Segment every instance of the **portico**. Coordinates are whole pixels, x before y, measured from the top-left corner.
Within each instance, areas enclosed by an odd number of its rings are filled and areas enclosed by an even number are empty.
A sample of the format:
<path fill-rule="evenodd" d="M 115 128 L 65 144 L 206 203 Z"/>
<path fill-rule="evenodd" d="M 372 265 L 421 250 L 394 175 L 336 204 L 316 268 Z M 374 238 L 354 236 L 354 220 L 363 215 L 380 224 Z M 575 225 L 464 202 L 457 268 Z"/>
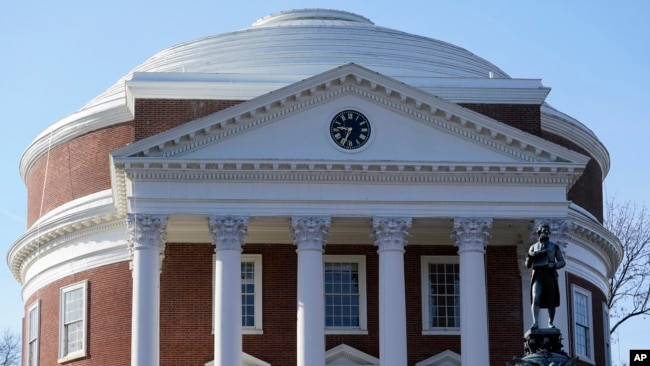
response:
<path fill-rule="evenodd" d="M 444 331 L 461 336 L 462 349 L 472 348 L 472 352 L 461 352 L 462 363 L 476 365 L 489 358 L 486 280 L 485 249 L 490 245 L 514 247 L 528 236 L 528 224 L 537 218 L 565 218 L 568 214 L 566 191 L 583 169 L 586 157 L 458 106 L 409 89 L 355 65 L 348 65 L 284 89 L 285 96 L 276 94 L 250 101 L 115 151 L 112 156 L 114 189 L 118 208 L 132 215 L 160 215 L 167 218 L 166 241 L 177 243 L 203 243 L 215 245 L 214 308 L 215 363 L 241 365 L 242 344 L 239 269 L 242 249 L 249 243 L 272 244 L 294 243 L 297 255 L 296 284 L 296 352 L 298 365 L 324 365 L 328 330 L 324 320 L 328 310 L 324 300 L 324 256 L 331 245 L 375 245 L 378 263 L 377 275 L 378 295 L 363 301 L 378 304 L 379 362 L 392 366 L 406 365 L 408 352 L 404 272 L 419 270 L 405 266 L 404 255 L 411 245 L 456 247 L 458 262 L 460 323 Z M 325 123 L 322 130 L 303 121 L 329 121 L 340 109 L 359 109 L 372 125 L 373 136 L 357 150 L 345 150 L 332 143 Z M 159 274 L 149 269 L 141 280 L 151 284 Z M 139 305 L 155 311 L 155 302 Z M 154 321 L 145 332 L 157 333 Z"/>

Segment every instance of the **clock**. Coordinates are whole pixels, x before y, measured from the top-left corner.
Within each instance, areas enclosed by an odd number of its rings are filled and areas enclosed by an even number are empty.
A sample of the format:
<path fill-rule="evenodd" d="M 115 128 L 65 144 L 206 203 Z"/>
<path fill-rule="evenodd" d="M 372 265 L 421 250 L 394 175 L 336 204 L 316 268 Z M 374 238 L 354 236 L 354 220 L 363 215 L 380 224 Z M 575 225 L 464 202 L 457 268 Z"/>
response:
<path fill-rule="evenodd" d="M 353 110 L 345 110 L 340 112 L 331 120 L 329 130 L 332 141 L 339 147 L 348 150 L 354 150 L 362 147 L 368 142 L 371 135 L 371 125 L 369 120 L 360 112 Z"/>

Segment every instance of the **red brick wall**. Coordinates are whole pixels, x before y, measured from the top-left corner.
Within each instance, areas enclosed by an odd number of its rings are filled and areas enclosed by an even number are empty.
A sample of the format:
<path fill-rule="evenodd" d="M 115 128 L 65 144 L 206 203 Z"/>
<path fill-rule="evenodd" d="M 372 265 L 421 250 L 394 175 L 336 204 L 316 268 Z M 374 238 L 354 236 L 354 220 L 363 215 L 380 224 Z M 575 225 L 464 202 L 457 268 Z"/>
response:
<path fill-rule="evenodd" d="M 28 208 L 27 223 L 29 228 L 38 218 L 59 206 L 75 199 L 110 188 L 109 152 L 114 149 L 125 145 L 133 141 L 133 124 L 125 123 L 94 131 L 57 146 L 39 158 L 29 171 L 26 178 Z"/>
<path fill-rule="evenodd" d="M 489 104 L 467 103 L 460 103 L 461 106 L 482 114 L 494 119 L 532 134 L 539 136 L 541 135 L 541 118 L 540 105 L 502 104 Z"/>
<path fill-rule="evenodd" d="M 158 99 L 138 99 L 135 103 L 135 137 L 136 141 L 154 135 L 185 123 L 227 108 L 242 102 L 241 100 L 180 100 Z"/>
<path fill-rule="evenodd" d="M 489 317 L 490 357 L 490 365 L 504 365 L 515 356 L 523 355 L 523 319 L 521 281 L 521 276 L 519 271 L 516 247 L 512 246 L 492 246 L 488 245 L 486 266 L 487 276 L 488 307 Z"/>
<path fill-rule="evenodd" d="M 175 365 L 181 360 L 188 365 L 200 365 L 213 359 L 213 337 L 211 333 L 212 246 L 204 244 L 168 244 L 161 279 L 161 365 Z M 272 364 L 289 365 L 296 363 L 296 341 L 297 255 L 293 244 L 276 245 L 246 244 L 244 254 L 262 254 L 263 280 L 263 335 L 243 335 L 243 351 Z M 522 352 L 522 330 L 521 287 L 515 247 L 489 247 L 487 256 L 489 309 L 492 364 L 503 364 Z M 405 255 L 408 363 L 413 364 L 448 349 L 460 354 L 460 339 L 458 335 L 446 336 L 422 335 L 420 257 L 426 255 L 457 255 L 455 246 L 408 246 Z M 326 335 L 326 350 L 343 343 L 379 358 L 378 259 L 376 247 L 367 245 L 326 245 L 325 254 L 366 255 L 368 335 Z"/>
<path fill-rule="evenodd" d="M 132 287 L 131 272 L 126 261 L 93 269 L 75 274 L 54 282 L 42 288 L 27 300 L 26 305 L 30 306 L 40 298 L 40 329 L 39 340 L 40 344 L 39 359 L 39 365 L 57 365 L 58 355 L 60 296 L 60 289 L 65 286 L 87 280 L 88 302 L 87 346 L 88 357 L 65 364 L 78 366 L 95 365 L 130 366 L 131 330 L 131 315 Z M 23 328 L 23 339 L 26 339 L 25 328 Z M 25 313 L 27 318 L 27 307 Z"/>
<path fill-rule="evenodd" d="M 213 246 L 206 244 L 167 243 L 161 276 L 161 365 L 201 365 L 213 359 L 212 310 L 212 276 Z M 89 301 L 89 357 L 70 363 L 76 365 L 97 364 L 130 365 L 131 301 L 132 281 L 128 263 L 124 262 L 82 272 L 46 286 L 28 300 L 28 307 L 37 298 L 41 299 L 41 364 L 56 364 L 58 350 L 59 288 L 88 279 Z M 244 254 L 262 254 L 263 280 L 263 334 L 243 335 L 243 351 L 275 365 L 291 365 L 296 363 L 296 337 L 297 255 L 293 244 L 276 245 L 246 244 Z M 521 352 L 522 320 L 520 285 L 515 247 L 488 247 L 487 257 L 489 309 L 492 364 L 503 364 Z M 422 335 L 421 282 L 420 257 L 426 255 L 456 255 L 456 248 L 451 246 L 415 246 L 407 246 L 405 258 L 408 363 L 413 364 L 448 349 L 460 354 L 460 339 L 458 335 L 446 336 Z M 326 335 L 326 348 L 329 349 L 343 343 L 379 358 L 378 259 L 376 247 L 368 245 L 327 245 L 325 254 L 366 255 L 368 323 L 368 335 Z"/>
<path fill-rule="evenodd" d="M 213 359 L 212 314 L 212 266 L 214 250 L 211 244 L 177 244 L 167 243 L 161 276 L 160 325 L 161 332 L 160 341 L 160 365 L 202 365 Z"/>
<path fill-rule="evenodd" d="M 405 282 L 407 321 L 407 334 L 408 364 L 412 365 L 448 349 L 452 351 L 460 354 L 460 335 L 455 335 L 442 336 L 440 335 L 422 335 L 422 294 L 421 261 L 422 256 L 457 256 L 457 248 L 453 246 L 427 246 L 407 245 L 405 255 Z M 376 248 L 373 256 L 377 257 Z"/>
<path fill-rule="evenodd" d="M 596 365 L 605 365 L 605 346 L 603 316 L 603 305 L 607 300 L 606 296 L 595 286 L 585 279 L 567 271 L 566 273 L 567 285 L 567 304 L 561 304 L 560 306 L 566 306 L 569 326 L 568 334 L 564 335 L 564 350 L 572 356 L 575 356 L 574 341 L 574 327 L 573 310 L 572 306 L 573 302 L 572 297 L 573 293 L 571 284 L 574 284 L 582 288 L 591 292 L 591 301 L 593 328 L 593 348 Z M 578 361 L 578 365 L 582 365 L 586 366 L 591 364 L 586 362 Z"/>
<path fill-rule="evenodd" d="M 243 340 L 243 350 L 250 354 L 274 365 L 296 365 L 296 355 L 297 342 L 296 338 L 297 318 L 296 308 L 297 304 L 297 255 L 295 246 L 291 244 L 277 245 L 252 245 L 246 244 L 244 248 L 244 254 L 262 254 L 263 280 L 263 335 L 244 335 Z"/>

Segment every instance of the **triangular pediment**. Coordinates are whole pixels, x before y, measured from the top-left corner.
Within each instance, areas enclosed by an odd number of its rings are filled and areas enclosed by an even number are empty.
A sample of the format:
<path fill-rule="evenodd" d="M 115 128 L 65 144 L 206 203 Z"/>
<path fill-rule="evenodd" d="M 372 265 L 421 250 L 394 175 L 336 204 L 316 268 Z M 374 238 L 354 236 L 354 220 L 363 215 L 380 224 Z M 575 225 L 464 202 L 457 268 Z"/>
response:
<path fill-rule="evenodd" d="M 480 162 L 540 163 L 549 162 L 586 164 L 586 157 L 533 135 L 527 133 L 354 64 L 350 64 L 332 70 L 151 137 L 117 150 L 113 154 L 114 159 L 146 159 L 217 160 L 221 159 L 250 160 L 310 160 Z M 335 148 L 329 136 L 329 121 L 341 110 L 358 110 L 365 114 L 373 125 L 373 133 L 363 149 L 353 151 Z"/>
<path fill-rule="evenodd" d="M 341 344 L 327 351 L 325 355 L 325 364 L 328 366 L 345 366 L 368 365 L 379 365 L 379 359 L 345 344 Z"/>
<path fill-rule="evenodd" d="M 416 366 L 457 366 L 461 365 L 461 356 L 458 354 L 450 350 L 447 350 L 442 352 L 417 363 Z"/>

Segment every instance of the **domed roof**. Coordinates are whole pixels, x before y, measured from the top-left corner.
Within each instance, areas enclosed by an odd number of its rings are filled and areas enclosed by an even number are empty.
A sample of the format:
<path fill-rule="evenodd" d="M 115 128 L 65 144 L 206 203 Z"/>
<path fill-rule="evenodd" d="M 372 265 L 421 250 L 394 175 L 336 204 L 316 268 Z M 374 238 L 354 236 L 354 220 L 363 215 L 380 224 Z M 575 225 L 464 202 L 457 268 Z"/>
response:
<path fill-rule="evenodd" d="M 288 81 L 297 81 L 348 63 L 354 63 L 393 78 L 444 77 L 488 78 L 490 74 L 495 78 L 510 78 L 507 74 L 491 63 L 460 47 L 437 40 L 378 26 L 365 17 L 348 12 L 326 9 L 301 9 L 282 12 L 266 16 L 256 21 L 250 28 L 217 35 L 183 43 L 160 52 L 139 65 L 111 88 L 87 104 L 82 110 L 111 100 L 123 94 L 123 80 L 129 79 L 133 72 L 183 72 L 258 75 L 263 79 L 269 75 L 286 76 Z"/>
<path fill-rule="evenodd" d="M 436 83 L 441 84 L 442 80 L 475 79 L 512 79 L 495 65 L 463 48 L 438 40 L 375 25 L 371 20 L 353 13 L 328 9 L 303 9 L 280 12 L 261 18 L 245 29 L 207 37 L 183 43 L 159 52 L 129 72 L 109 88 L 72 114 L 60 120 L 37 136 L 21 159 L 21 175 L 25 176 L 30 165 L 50 147 L 48 136 L 54 136 L 57 141 L 61 142 L 94 128 L 100 128 L 116 123 L 121 123 L 132 117 L 126 108 L 125 81 L 133 79 L 135 73 L 181 73 L 214 74 L 223 80 L 230 80 L 234 91 L 238 82 L 257 82 L 279 87 L 302 80 L 349 63 L 353 63 L 413 86 L 422 81 L 437 79 Z M 560 112 L 547 108 L 542 110 L 543 120 L 562 126 L 568 124 L 589 135 L 589 142 L 581 145 L 590 151 L 597 145 L 596 154 L 606 175 L 609 165 L 609 158 L 604 148 L 591 131 L 578 121 L 560 116 Z"/>

